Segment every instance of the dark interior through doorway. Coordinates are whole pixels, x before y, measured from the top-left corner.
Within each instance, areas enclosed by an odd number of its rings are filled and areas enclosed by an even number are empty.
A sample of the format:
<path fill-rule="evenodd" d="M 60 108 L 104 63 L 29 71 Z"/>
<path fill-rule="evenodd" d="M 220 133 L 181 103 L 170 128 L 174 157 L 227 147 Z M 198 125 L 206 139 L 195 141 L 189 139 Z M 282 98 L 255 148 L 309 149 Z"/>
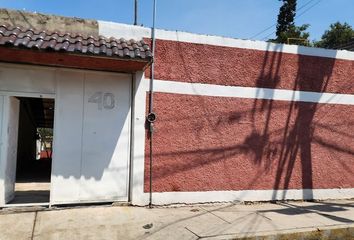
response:
<path fill-rule="evenodd" d="M 17 162 L 16 169 L 15 197 L 9 204 L 45 203 L 49 203 L 50 189 L 50 183 L 52 159 L 52 145 L 53 135 L 54 113 L 54 99 L 37 98 L 17 97 L 20 101 L 19 127 L 18 132 Z"/>

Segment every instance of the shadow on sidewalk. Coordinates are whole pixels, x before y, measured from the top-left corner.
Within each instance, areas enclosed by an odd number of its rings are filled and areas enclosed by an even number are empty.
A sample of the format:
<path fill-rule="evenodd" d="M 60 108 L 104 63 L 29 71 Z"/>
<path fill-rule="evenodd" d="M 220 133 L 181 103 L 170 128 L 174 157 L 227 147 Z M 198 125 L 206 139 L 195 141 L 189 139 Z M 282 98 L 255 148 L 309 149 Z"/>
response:
<path fill-rule="evenodd" d="M 291 216 L 304 216 L 307 214 L 316 214 L 320 216 L 336 222 L 330 225 L 350 224 L 354 223 L 354 218 L 352 219 L 346 218 L 342 216 L 336 214 L 351 210 L 347 208 L 354 208 L 354 201 L 351 202 L 340 203 L 334 202 L 307 202 L 308 204 L 303 204 L 295 202 L 280 202 L 264 206 L 265 210 L 260 210 L 263 204 L 249 205 L 249 210 L 241 209 L 240 208 L 245 206 L 238 203 L 234 203 L 208 210 L 201 206 L 200 208 L 202 212 L 189 217 L 182 218 L 154 230 L 147 234 L 145 238 L 151 238 L 156 234 L 168 228 L 176 226 L 185 223 L 187 225 L 189 221 L 193 220 L 205 215 L 210 214 L 218 218 L 225 223 L 221 226 L 210 226 L 211 232 L 216 232 L 217 234 L 210 235 L 210 234 L 201 236 L 185 226 L 185 229 L 194 234 L 199 239 L 228 235 L 238 234 L 239 232 L 230 233 L 231 229 L 240 224 L 240 225 L 245 223 L 245 221 L 249 222 L 246 228 L 241 229 L 242 234 L 251 235 L 257 233 L 262 220 L 260 219 L 265 219 L 268 223 L 274 227 L 274 230 L 279 230 L 276 225 L 272 223 L 273 219 L 265 215 L 267 213 L 274 213 Z M 223 212 L 234 212 L 236 216 L 238 213 L 245 212 L 248 214 L 242 214 L 238 217 L 230 221 L 223 218 Z M 315 226 L 320 223 L 314 223 L 311 227 Z"/>

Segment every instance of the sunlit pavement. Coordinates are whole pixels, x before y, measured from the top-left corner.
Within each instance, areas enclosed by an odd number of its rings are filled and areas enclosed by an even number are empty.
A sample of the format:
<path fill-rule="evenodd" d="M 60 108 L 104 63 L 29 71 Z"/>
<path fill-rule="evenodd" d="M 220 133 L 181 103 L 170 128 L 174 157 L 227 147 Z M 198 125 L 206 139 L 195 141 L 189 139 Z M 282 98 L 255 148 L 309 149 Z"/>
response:
<path fill-rule="evenodd" d="M 23 239 L 109 239 L 232 239 L 246 237 L 258 239 L 254 236 L 269 236 L 261 239 L 278 239 L 273 236 L 294 236 L 286 239 L 317 239 L 316 237 L 323 239 L 354 239 L 354 200 L 341 201 L 311 202 L 294 202 L 251 204 L 222 204 L 167 207 L 158 207 L 150 209 L 143 207 L 119 206 L 100 206 L 46 209 L 20 209 L 8 208 L 0 211 L 0 240 L 14 239 L 18 240 Z"/>

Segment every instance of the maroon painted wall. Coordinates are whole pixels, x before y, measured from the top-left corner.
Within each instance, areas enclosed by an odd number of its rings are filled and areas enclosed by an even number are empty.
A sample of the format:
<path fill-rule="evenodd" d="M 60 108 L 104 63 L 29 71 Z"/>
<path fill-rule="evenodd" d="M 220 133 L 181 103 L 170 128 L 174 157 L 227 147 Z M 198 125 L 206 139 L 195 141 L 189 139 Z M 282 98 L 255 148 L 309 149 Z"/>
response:
<path fill-rule="evenodd" d="M 319 104 L 313 103 L 213 97 L 159 93 L 154 96 L 155 111 L 158 115 L 154 140 L 153 192 L 176 191 L 247 190 L 254 189 L 295 189 L 354 188 L 354 105 Z M 354 93 L 354 61 L 349 61 L 299 55 L 186 43 L 158 40 L 157 45 L 156 78 L 163 80 L 206 83 L 224 85 L 277 88 L 321 92 Z M 148 138 L 146 142 L 145 175 L 145 191 L 149 190 L 149 154 Z"/>
<path fill-rule="evenodd" d="M 256 50 L 249 50 L 245 49 L 179 42 L 163 40 L 157 40 L 155 68 L 155 78 L 165 80 L 237 86 L 259 87 L 322 92 L 346 93 L 350 94 L 354 93 L 354 83 L 353 79 L 354 71 L 354 61 L 338 60 L 330 58 L 317 57 L 275 52 L 268 52 Z M 149 77 L 149 71 L 147 71 L 147 77 Z"/>
<path fill-rule="evenodd" d="M 333 188 L 347 188 L 354 187 L 353 141 L 354 133 L 354 106 L 334 105 L 294 102 L 193 96 L 161 93 L 157 93 L 155 97 L 155 105 L 159 118 L 156 124 L 154 143 L 153 187 L 154 191 L 197 191 L 220 190 L 275 189 Z M 145 191 L 148 191 L 148 171 L 146 171 Z M 145 168 L 148 169 L 148 157 Z"/>

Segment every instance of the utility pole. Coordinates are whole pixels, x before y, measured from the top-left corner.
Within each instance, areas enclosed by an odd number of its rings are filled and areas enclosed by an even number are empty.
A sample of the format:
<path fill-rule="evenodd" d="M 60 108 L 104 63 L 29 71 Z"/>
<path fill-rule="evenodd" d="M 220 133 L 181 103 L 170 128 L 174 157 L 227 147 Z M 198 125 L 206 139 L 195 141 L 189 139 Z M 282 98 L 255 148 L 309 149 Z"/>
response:
<path fill-rule="evenodd" d="M 135 25 L 139 24 L 137 22 L 138 15 L 137 17 L 138 13 L 138 0 L 134 0 L 134 25 Z"/>

